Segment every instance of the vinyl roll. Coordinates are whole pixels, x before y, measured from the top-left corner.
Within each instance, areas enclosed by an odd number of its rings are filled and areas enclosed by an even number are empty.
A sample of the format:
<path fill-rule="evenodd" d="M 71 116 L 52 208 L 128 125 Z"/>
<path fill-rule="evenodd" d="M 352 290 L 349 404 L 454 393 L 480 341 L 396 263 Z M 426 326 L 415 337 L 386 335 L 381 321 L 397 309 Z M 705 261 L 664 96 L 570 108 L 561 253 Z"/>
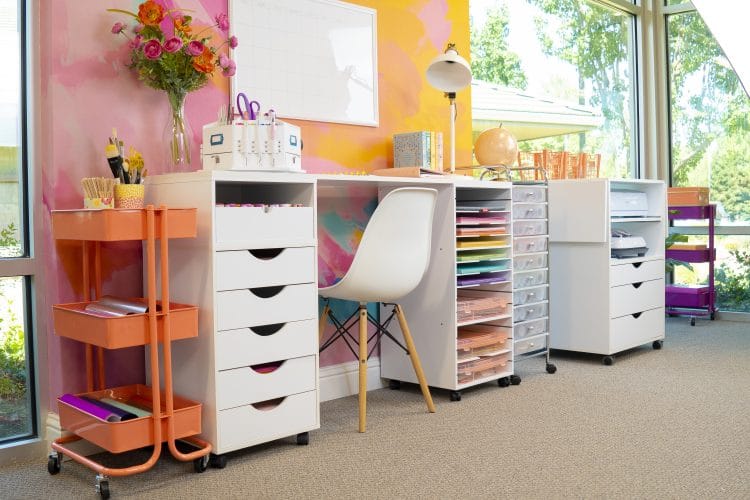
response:
<path fill-rule="evenodd" d="M 132 405 L 127 404 L 120 401 L 109 398 L 102 398 L 101 402 L 109 404 L 131 413 L 139 417 L 144 417 L 151 416 L 152 413 Z"/>
<path fill-rule="evenodd" d="M 134 414 L 116 406 L 87 396 L 81 396 L 81 398 L 88 402 L 106 410 L 110 412 L 118 417 L 118 419 L 113 421 L 124 421 L 131 420 L 137 418 L 137 415 Z"/>
<path fill-rule="evenodd" d="M 58 398 L 58 400 L 71 406 L 83 412 L 108 422 L 116 422 L 120 420 L 120 417 L 112 412 L 74 395 L 70 394 L 64 394 Z"/>

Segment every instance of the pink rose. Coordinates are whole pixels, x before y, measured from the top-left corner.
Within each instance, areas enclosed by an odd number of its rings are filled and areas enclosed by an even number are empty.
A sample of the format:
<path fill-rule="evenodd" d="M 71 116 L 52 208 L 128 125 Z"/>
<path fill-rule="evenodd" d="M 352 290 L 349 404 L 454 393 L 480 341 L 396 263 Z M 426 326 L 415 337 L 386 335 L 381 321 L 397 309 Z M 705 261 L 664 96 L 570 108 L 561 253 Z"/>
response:
<path fill-rule="evenodd" d="M 228 17 L 226 13 L 221 13 L 217 15 L 216 14 L 215 20 L 220 30 L 225 31 L 225 32 L 229 30 L 229 22 Z"/>
<path fill-rule="evenodd" d="M 138 34 L 129 42 L 129 47 L 132 49 L 136 49 L 140 48 L 143 43 L 143 41 L 144 37 L 142 35 Z"/>
<path fill-rule="evenodd" d="M 181 39 L 177 37 L 173 37 L 165 41 L 163 47 L 166 52 L 173 53 L 178 51 L 183 45 L 183 43 Z"/>
<path fill-rule="evenodd" d="M 228 65 L 230 60 L 225 54 L 220 54 L 218 60 L 219 66 L 225 69 Z"/>
<path fill-rule="evenodd" d="M 230 48 L 234 49 L 235 48 L 238 46 L 238 40 L 236 36 L 231 36 L 229 39 L 229 44 Z"/>
<path fill-rule="evenodd" d="M 118 34 L 122 32 L 127 26 L 124 24 L 120 22 L 115 22 L 111 29 L 112 34 Z"/>
<path fill-rule="evenodd" d="M 138 24 L 133 27 L 133 32 L 135 33 L 139 33 L 143 30 L 144 26 L 145 25 L 139 24 Z"/>
<path fill-rule="evenodd" d="M 162 47 L 160 43 L 157 39 L 150 39 L 143 47 L 143 51 L 146 58 L 154 60 L 160 58 L 162 51 Z"/>
<path fill-rule="evenodd" d="M 223 70 L 222 73 L 224 76 L 229 77 L 234 76 L 236 72 L 236 63 L 232 60 L 228 60 L 226 65 Z"/>
<path fill-rule="evenodd" d="M 204 45 L 200 41 L 194 40 L 189 42 L 186 47 L 186 51 L 189 55 L 194 56 L 198 56 L 202 54 L 204 50 Z"/>

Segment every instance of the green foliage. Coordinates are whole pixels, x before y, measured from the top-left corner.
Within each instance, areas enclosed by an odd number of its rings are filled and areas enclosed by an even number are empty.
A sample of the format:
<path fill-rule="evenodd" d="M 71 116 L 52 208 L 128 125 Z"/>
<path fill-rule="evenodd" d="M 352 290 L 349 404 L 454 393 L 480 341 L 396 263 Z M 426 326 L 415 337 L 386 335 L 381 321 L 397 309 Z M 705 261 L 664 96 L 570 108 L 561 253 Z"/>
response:
<path fill-rule="evenodd" d="M 25 337 L 23 327 L 10 306 L 12 301 L 7 300 L 8 307 L 5 312 L 0 318 L 0 398 L 9 399 L 16 399 L 25 396 L 26 376 Z"/>
<path fill-rule="evenodd" d="M 714 156 L 711 166 L 711 200 L 717 202 L 721 202 L 730 219 L 734 221 L 750 221 L 750 132 L 742 131 L 735 131 L 731 136 L 721 138 L 717 140 L 717 152 Z"/>
<path fill-rule="evenodd" d="M 4 228 L 0 229 L 0 247 L 10 247 L 17 246 L 20 242 L 17 236 L 18 231 L 14 223 L 11 222 L 9 225 Z"/>
<path fill-rule="evenodd" d="M 504 85 L 525 90 L 527 84 L 527 78 L 522 69 L 519 56 L 513 52 L 509 50 L 507 40 L 509 32 L 508 24 L 509 20 L 507 7 L 503 5 L 500 9 L 493 9 L 488 12 L 486 20 L 481 30 L 471 29 L 471 67 L 474 78 L 480 80 Z"/>
<path fill-rule="evenodd" d="M 730 255 L 737 262 L 734 265 L 723 263 L 718 267 L 715 273 L 715 283 L 717 298 L 717 303 L 720 309 L 724 310 L 750 312 L 750 250 L 743 250 L 735 249 L 730 251 Z"/>
<path fill-rule="evenodd" d="M 691 271 L 693 270 L 692 265 L 686 262 L 671 258 L 665 258 L 665 272 L 669 273 L 674 271 L 676 267 L 681 266 Z M 665 248 L 667 249 L 676 243 L 682 242 L 683 243 L 688 241 L 689 239 L 688 235 L 676 233 L 670 233 L 665 240 Z"/>

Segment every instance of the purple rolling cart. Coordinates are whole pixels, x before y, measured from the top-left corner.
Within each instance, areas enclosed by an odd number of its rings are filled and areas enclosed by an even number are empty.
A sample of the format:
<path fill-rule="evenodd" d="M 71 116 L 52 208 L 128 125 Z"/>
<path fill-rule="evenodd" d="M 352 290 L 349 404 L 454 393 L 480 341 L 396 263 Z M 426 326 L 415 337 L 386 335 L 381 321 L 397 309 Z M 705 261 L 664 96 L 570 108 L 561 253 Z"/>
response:
<path fill-rule="evenodd" d="M 711 204 L 703 206 L 669 206 L 668 211 L 669 220 L 708 220 L 708 246 L 704 249 L 666 249 L 666 257 L 690 263 L 708 263 L 708 282 L 704 285 L 683 285 L 671 284 L 666 286 L 666 295 L 665 299 L 666 313 L 670 316 L 689 316 L 694 327 L 696 317 L 707 317 L 713 320 L 717 309 L 715 303 L 714 264 L 716 256 L 715 241 L 715 226 L 716 204 Z"/>

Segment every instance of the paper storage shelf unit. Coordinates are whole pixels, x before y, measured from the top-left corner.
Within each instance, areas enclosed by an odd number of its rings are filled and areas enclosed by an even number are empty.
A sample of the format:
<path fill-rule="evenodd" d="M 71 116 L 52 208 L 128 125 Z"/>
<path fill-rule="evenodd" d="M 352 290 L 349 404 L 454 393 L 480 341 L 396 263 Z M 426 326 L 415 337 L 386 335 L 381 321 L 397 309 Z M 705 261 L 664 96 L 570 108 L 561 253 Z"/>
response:
<path fill-rule="evenodd" d="M 157 209 L 150 205 L 146 209 L 130 210 L 69 210 L 52 212 L 52 229 L 54 238 L 82 241 L 83 302 L 53 306 L 55 334 L 85 343 L 87 390 L 84 394 L 59 396 L 58 405 L 61 427 L 73 434 L 54 440 L 47 470 L 56 475 L 61 469 L 62 454 L 96 471 L 96 489 L 104 499 L 110 497 L 108 476 L 124 476 L 146 471 L 152 467 L 161 454 L 161 442 L 168 442 L 171 454 L 182 461 L 194 460 L 195 469 L 202 472 L 207 466 L 211 446 L 195 436 L 201 432 L 201 403 L 173 395 L 170 348 L 173 340 L 197 337 L 198 319 L 197 307 L 170 301 L 169 282 L 165 280 L 157 301 L 157 284 L 156 240 L 159 239 L 160 260 L 158 268 L 164 278 L 169 274 L 169 239 L 195 239 L 197 229 L 195 209 L 170 209 L 163 205 Z M 146 298 L 129 299 L 133 304 L 144 304 L 145 313 L 109 317 L 87 310 L 88 306 L 102 298 L 101 255 L 101 242 L 112 242 L 143 239 L 144 246 Z M 136 385 L 107 389 L 103 349 L 115 349 L 150 345 L 151 386 Z M 152 456 L 144 463 L 124 468 L 107 467 L 71 449 L 67 444 L 83 438 L 115 454 L 153 445 Z M 102 415 L 93 413 L 104 397 L 141 408 L 142 415 L 129 414 L 130 420 L 112 421 L 101 419 Z M 183 453 L 176 449 L 176 439 L 188 441 L 199 449 L 189 453 Z M 160 343 L 163 351 L 163 385 L 160 380 L 158 349 Z M 95 374 L 94 346 L 96 350 L 97 370 Z M 93 251 L 93 274 L 89 269 Z M 152 391 L 151 387 L 163 387 L 163 391 Z"/>
<path fill-rule="evenodd" d="M 511 184 L 504 182 L 479 182 L 469 178 L 456 178 L 451 184 L 437 184 L 438 193 L 430 265 L 420 285 L 401 301 L 430 386 L 450 390 L 451 401 L 459 401 L 463 389 L 496 380 L 500 386 L 508 386 L 513 373 L 512 328 L 513 230 Z M 408 357 L 393 343 L 382 343 L 381 348 L 381 376 L 392 381 L 417 382 Z M 489 343 L 472 347 L 469 337 L 481 331 L 490 334 Z M 453 218 L 454 224 L 445 224 L 445 216 Z M 381 188 L 381 198 L 389 190 Z M 401 335 L 397 325 L 394 330 Z"/>
<path fill-rule="evenodd" d="M 604 364 L 612 364 L 616 353 L 649 343 L 656 349 L 661 348 L 665 333 L 664 316 L 664 245 L 667 218 L 665 185 L 662 181 L 635 180 L 587 179 L 583 180 L 554 180 L 549 182 L 550 246 L 549 255 L 550 277 L 550 321 L 555 331 L 550 338 L 551 348 L 600 354 Z M 643 239 L 646 249 L 640 257 L 612 258 L 612 230 L 622 230 Z M 612 214 L 612 198 L 615 191 L 628 193 L 625 203 L 636 200 L 636 205 L 623 208 L 622 203 Z"/>
<path fill-rule="evenodd" d="M 194 344 L 176 344 L 173 349 L 175 386 L 184 396 L 203 401 L 203 423 L 201 436 L 213 445 L 213 462 L 224 466 L 227 452 L 294 435 L 300 445 L 308 443 L 309 431 L 319 428 L 318 348 L 317 323 L 317 272 L 315 179 L 305 175 L 226 171 L 202 171 L 190 173 L 156 176 L 147 178 L 147 199 L 155 203 L 173 203 L 177 200 L 190 199 L 197 205 L 197 222 L 202 231 L 194 241 L 174 241 L 170 247 L 175 257 L 173 268 L 180 271 L 172 276 L 174 300 L 198 304 L 201 311 L 197 339 Z"/>

